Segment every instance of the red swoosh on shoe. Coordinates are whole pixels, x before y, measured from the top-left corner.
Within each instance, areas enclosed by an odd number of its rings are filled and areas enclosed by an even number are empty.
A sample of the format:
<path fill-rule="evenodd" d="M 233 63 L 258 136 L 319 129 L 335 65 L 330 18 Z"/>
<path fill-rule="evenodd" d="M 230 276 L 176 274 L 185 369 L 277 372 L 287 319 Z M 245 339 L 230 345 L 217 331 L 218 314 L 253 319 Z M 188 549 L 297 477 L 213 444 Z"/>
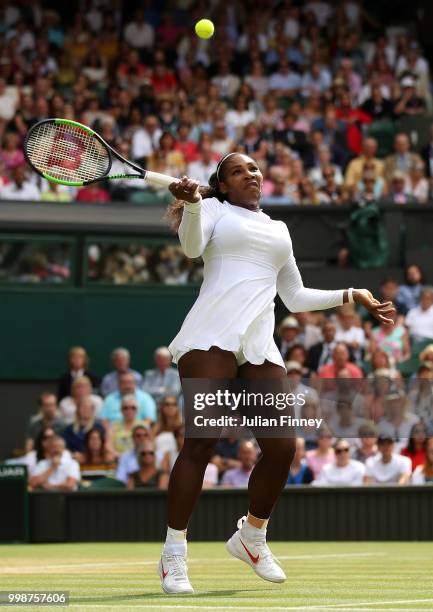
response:
<path fill-rule="evenodd" d="M 251 553 L 245 545 L 241 539 L 239 540 L 247 553 L 253 564 L 257 564 L 259 560 L 260 555 L 254 556 Z"/>
<path fill-rule="evenodd" d="M 167 575 L 170 572 L 164 570 L 162 563 L 161 562 L 162 574 L 162 579 L 164 580 Z"/>

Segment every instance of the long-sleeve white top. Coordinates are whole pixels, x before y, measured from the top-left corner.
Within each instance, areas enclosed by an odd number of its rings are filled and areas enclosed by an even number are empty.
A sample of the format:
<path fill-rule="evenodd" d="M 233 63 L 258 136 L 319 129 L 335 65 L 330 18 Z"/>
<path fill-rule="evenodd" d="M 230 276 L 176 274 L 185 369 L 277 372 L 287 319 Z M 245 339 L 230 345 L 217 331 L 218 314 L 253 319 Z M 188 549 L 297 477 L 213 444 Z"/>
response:
<path fill-rule="evenodd" d="M 284 362 L 274 342 L 273 335 L 275 325 L 274 300 L 277 291 L 285 305 L 291 312 L 319 310 L 336 307 L 343 303 L 343 290 L 321 290 L 305 288 L 293 253 L 292 242 L 285 222 L 273 220 L 261 210 L 255 211 L 211 198 L 185 205 L 178 233 L 184 253 L 191 258 L 202 256 L 204 263 L 204 276 L 199 295 L 188 314 L 179 332 L 168 347 L 172 354 L 174 363 L 187 351 L 195 348 L 205 350 L 213 346 L 236 352 L 242 349 L 247 360 L 254 364 L 262 364 L 266 359 L 284 367 Z"/>

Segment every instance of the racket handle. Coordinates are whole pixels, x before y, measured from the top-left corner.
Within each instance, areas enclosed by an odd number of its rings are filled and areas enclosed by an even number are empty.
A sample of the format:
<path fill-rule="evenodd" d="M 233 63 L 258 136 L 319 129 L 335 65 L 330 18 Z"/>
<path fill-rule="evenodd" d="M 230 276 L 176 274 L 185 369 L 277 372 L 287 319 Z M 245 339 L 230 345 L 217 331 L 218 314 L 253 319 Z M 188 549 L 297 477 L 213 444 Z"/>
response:
<path fill-rule="evenodd" d="M 146 171 L 144 180 L 151 185 L 159 187 L 168 187 L 171 183 L 179 181 L 178 179 L 167 175 L 150 171 Z"/>

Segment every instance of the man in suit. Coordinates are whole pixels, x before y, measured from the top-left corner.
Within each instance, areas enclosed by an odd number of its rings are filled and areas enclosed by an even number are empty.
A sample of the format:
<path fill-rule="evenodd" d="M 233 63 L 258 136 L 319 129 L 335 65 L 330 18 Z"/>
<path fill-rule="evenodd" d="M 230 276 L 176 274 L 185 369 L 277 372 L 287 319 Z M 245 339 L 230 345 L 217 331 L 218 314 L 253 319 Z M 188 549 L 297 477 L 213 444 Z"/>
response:
<path fill-rule="evenodd" d="M 397 172 L 401 172 L 407 175 L 411 167 L 421 160 L 420 156 L 418 154 L 410 152 L 410 143 L 408 135 L 404 133 L 397 133 L 394 140 L 394 147 L 395 153 L 390 155 L 385 158 L 385 165 L 384 172 L 386 181 L 391 182 L 393 175 Z"/>
<path fill-rule="evenodd" d="M 323 342 L 320 342 L 314 345 L 309 349 L 306 366 L 313 371 L 317 371 L 322 366 L 331 362 L 332 360 L 332 353 L 337 343 L 335 339 L 336 333 L 336 326 L 330 321 L 326 321 L 322 327 Z"/>

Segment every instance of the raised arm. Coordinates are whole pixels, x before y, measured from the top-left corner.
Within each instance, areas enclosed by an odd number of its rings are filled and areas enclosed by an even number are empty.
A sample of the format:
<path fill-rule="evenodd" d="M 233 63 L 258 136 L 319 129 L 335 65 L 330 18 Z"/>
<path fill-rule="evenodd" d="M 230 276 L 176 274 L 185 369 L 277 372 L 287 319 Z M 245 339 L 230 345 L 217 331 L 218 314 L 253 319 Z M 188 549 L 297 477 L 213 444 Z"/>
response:
<path fill-rule="evenodd" d="M 292 312 L 302 312 L 327 309 L 339 306 L 349 301 L 349 292 L 347 289 L 343 290 L 324 290 L 305 288 L 294 256 L 292 252 L 287 262 L 280 271 L 277 278 L 277 291 L 286 307 Z M 354 302 L 362 304 L 378 320 L 389 324 L 393 323 L 391 316 L 396 312 L 391 302 L 382 304 L 372 296 L 372 295 L 367 289 L 354 289 L 352 294 Z"/>
<path fill-rule="evenodd" d="M 215 211 L 212 210 L 212 204 L 204 204 L 198 189 L 200 184 L 196 181 L 185 177 L 169 186 L 171 193 L 180 200 L 185 201 L 184 205 L 182 219 L 178 231 L 179 238 L 184 252 L 188 257 L 193 258 L 199 257 L 203 252 L 210 239 L 216 220 Z"/>

